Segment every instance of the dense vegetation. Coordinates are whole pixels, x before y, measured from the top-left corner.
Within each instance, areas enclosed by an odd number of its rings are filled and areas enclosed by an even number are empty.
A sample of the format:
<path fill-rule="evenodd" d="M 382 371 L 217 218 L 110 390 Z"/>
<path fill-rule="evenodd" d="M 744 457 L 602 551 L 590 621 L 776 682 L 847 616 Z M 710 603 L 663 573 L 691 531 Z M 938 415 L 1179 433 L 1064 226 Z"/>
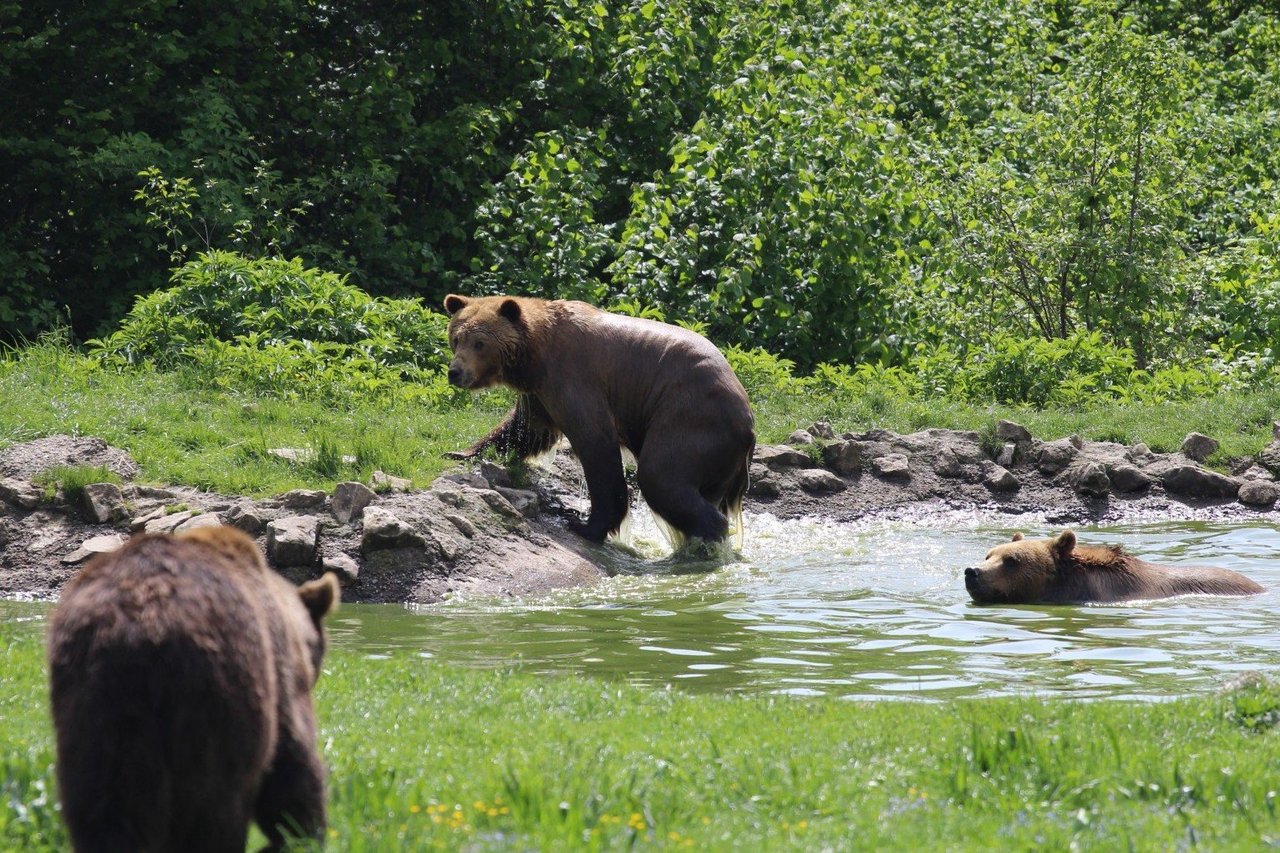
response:
<path fill-rule="evenodd" d="M 955 850 L 1091 848 L 1153 850 L 1206 846 L 1211 849 L 1257 849 L 1279 833 L 1274 768 L 1280 759 L 1280 690 L 1256 683 L 1232 693 L 1163 703 L 1046 703 L 1029 699 L 919 703 L 855 703 L 829 698 L 740 697 L 639 689 L 605 681 L 458 670 L 405 654 L 375 661 L 340 648 L 331 650 L 317 692 L 320 736 L 331 774 L 329 850 L 365 851 L 419 849 L 520 850 L 681 849 L 830 849 Z M 0 847 L 33 851 L 65 849 L 67 836 L 55 808 L 51 728 L 43 696 L 46 688 L 38 633 L 30 625 L 0 626 L 0 786 Z"/>
<path fill-rule="evenodd" d="M 1228 0 L 1033 0 L 874 0 L 862 3 L 534 0 L 369 5 L 349 9 L 299 2 L 254 0 L 207 9 L 156 0 L 141 4 L 0 3 L 4 178 L 0 234 L 0 332 L 31 337 L 67 318 L 80 338 L 109 333 L 136 297 L 164 287 L 169 271 L 209 249 L 298 258 L 379 296 L 420 296 L 431 306 L 450 289 L 570 296 L 655 307 L 669 319 L 704 323 L 716 341 L 780 353 L 806 371 L 821 362 L 907 365 L 920 357 L 943 365 L 989 359 L 1011 344 L 1077 347 L 1126 371 L 1189 366 L 1247 381 L 1269 373 L 1280 333 L 1280 214 L 1274 182 L 1280 170 L 1280 16 L 1272 5 Z"/>

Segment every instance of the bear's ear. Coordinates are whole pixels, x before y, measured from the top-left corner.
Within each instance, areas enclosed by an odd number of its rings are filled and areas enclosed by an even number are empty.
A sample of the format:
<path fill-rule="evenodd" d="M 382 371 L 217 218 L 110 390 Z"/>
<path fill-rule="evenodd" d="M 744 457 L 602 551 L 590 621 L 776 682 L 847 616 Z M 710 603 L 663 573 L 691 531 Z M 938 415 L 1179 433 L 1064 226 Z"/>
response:
<path fill-rule="evenodd" d="M 340 587 L 336 575 L 329 571 L 319 579 L 307 582 L 298 587 L 298 594 L 314 621 L 319 624 L 322 618 L 335 610 L 340 600 Z"/>
<path fill-rule="evenodd" d="M 468 298 L 454 294 L 450 294 L 446 296 L 443 304 L 448 315 L 452 316 L 465 307 L 468 303 Z"/>
<path fill-rule="evenodd" d="M 1077 542 L 1075 534 L 1070 530 L 1063 530 L 1058 536 L 1051 540 L 1050 547 L 1059 557 L 1064 557 L 1073 552 Z"/>
<path fill-rule="evenodd" d="M 1015 532 L 1012 537 L 1011 541 L 1016 542 L 1023 541 L 1023 534 L 1020 532 Z"/>
<path fill-rule="evenodd" d="M 499 315 L 515 325 L 520 325 L 522 322 L 522 310 L 518 302 L 514 299 L 508 298 L 501 303 L 498 310 Z"/>

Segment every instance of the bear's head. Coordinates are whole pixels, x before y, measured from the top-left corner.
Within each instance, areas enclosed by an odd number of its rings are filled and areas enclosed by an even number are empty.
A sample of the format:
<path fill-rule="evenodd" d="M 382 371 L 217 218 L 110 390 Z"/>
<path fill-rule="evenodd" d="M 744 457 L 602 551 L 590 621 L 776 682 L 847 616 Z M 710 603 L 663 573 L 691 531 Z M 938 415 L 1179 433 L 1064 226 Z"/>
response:
<path fill-rule="evenodd" d="M 975 603 L 1028 603 L 1044 600 L 1047 592 L 1058 577 L 1060 568 L 1066 564 L 1076 546 L 1076 536 L 1071 530 L 1064 530 L 1057 537 L 1041 540 L 1025 540 L 1020 533 L 1014 535 L 1012 541 L 991 549 L 980 566 L 965 568 L 965 586 Z"/>
<path fill-rule="evenodd" d="M 524 341 L 526 326 L 521 303 L 513 297 L 465 297 L 450 293 L 443 302 L 450 317 L 448 332 L 449 343 L 454 355 L 448 370 L 448 379 L 451 384 L 464 389 L 482 389 L 505 381 L 505 369 L 513 363 Z"/>

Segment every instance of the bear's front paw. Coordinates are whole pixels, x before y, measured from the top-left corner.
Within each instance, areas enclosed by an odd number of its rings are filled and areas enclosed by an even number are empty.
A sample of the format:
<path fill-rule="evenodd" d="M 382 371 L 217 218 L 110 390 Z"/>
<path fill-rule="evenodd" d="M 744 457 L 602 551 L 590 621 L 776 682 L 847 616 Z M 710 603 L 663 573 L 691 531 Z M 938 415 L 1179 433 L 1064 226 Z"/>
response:
<path fill-rule="evenodd" d="M 576 521 L 569 521 L 567 525 L 570 530 L 584 539 L 594 542 L 603 542 L 606 538 L 608 531 L 604 529 L 602 525 L 594 524 L 589 520 L 585 523 Z"/>

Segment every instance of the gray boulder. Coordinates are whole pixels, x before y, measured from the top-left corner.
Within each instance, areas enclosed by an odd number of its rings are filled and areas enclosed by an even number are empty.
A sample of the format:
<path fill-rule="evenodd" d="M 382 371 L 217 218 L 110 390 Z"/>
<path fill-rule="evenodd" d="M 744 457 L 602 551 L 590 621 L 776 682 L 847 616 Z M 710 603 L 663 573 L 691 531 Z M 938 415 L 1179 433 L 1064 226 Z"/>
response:
<path fill-rule="evenodd" d="M 276 566 L 287 567 L 309 566 L 315 561 L 319 532 L 318 520 L 315 516 L 301 515 L 272 520 L 267 526 L 267 556 Z"/>
<path fill-rule="evenodd" d="M 1165 471 L 1161 478 L 1162 484 L 1167 492 L 1193 498 L 1206 499 L 1236 498 L 1240 485 L 1233 479 L 1195 465 L 1177 465 Z"/>
<path fill-rule="evenodd" d="M 84 486 L 81 500 L 83 513 L 87 521 L 99 524 L 125 520 L 130 516 L 120 487 L 113 483 L 95 483 Z"/>
<path fill-rule="evenodd" d="M 848 486 L 838 476 L 824 469 L 816 468 L 802 470 L 796 474 L 797 484 L 806 491 L 814 493 L 830 493 L 844 490 Z"/>
<path fill-rule="evenodd" d="M 1198 462 L 1202 462 L 1215 452 L 1219 446 L 1218 441 L 1198 432 L 1192 432 L 1185 437 L 1180 449 L 1183 454 L 1189 458 Z"/>
<path fill-rule="evenodd" d="M 1060 439 L 1055 441 L 1047 442 L 1041 446 L 1036 465 L 1038 470 L 1046 476 L 1053 476 L 1064 470 L 1075 460 L 1079 453 L 1079 449 L 1071 439 Z"/>
<path fill-rule="evenodd" d="M 359 518 L 365 510 L 376 498 L 376 492 L 359 482 L 342 482 L 335 487 L 331 503 L 331 511 L 335 519 L 341 524 L 346 524 L 355 518 Z"/>
<path fill-rule="evenodd" d="M 823 464 L 840 476 L 851 476 L 861 471 L 862 459 L 862 447 L 857 441 L 847 440 L 841 440 L 823 447 Z"/>

